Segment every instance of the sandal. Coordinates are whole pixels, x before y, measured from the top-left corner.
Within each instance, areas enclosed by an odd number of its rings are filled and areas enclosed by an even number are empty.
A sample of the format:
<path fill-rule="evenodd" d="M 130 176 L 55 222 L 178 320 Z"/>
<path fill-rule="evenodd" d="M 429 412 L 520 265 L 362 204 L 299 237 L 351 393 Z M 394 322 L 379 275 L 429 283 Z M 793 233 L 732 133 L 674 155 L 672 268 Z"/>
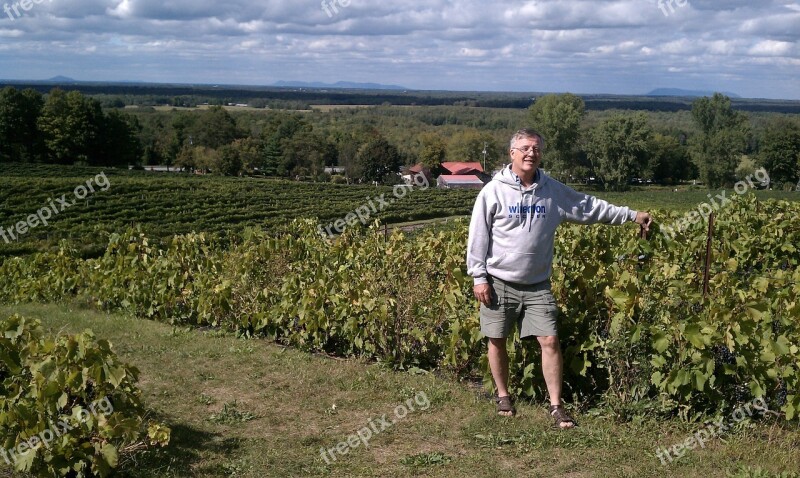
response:
<path fill-rule="evenodd" d="M 568 429 L 577 426 L 577 424 L 573 418 L 566 412 L 562 405 L 551 405 L 549 409 L 550 415 L 555 418 L 554 427 L 560 429 Z M 562 427 L 561 425 L 566 423 L 571 423 L 573 426 L 566 426 Z"/>
<path fill-rule="evenodd" d="M 509 396 L 505 396 L 501 397 L 496 397 L 495 401 L 497 405 L 497 411 L 498 415 L 503 416 L 508 416 L 512 417 L 516 415 L 516 410 L 513 404 L 513 399 Z M 510 415 L 504 415 L 501 413 L 506 413 L 510 411 Z"/>

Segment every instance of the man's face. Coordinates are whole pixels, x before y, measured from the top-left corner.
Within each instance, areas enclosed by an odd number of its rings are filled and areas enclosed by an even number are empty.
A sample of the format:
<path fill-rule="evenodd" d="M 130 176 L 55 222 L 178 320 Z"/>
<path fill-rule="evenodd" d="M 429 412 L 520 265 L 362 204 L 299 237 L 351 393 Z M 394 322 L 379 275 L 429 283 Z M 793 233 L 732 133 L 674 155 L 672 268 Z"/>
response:
<path fill-rule="evenodd" d="M 524 137 L 518 139 L 510 150 L 510 155 L 512 162 L 512 168 L 516 174 L 523 176 L 534 175 L 541 162 L 541 157 L 540 141 L 538 137 Z"/>

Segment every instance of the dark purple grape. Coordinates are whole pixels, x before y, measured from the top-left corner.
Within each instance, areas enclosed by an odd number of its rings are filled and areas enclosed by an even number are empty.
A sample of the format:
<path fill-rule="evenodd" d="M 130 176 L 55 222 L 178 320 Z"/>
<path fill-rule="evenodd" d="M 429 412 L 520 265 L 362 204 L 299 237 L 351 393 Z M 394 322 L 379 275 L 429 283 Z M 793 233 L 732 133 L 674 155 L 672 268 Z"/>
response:
<path fill-rule="evenodd" d="M 787 392 L 787 388 L 785 382 L 781 382 L 776 394 L 775 399 L 777 408 L 782 407 L 786 402 Z"/>
<path fill-rule="evenodd" d="M 715 360 L 719 363 L 730 365 L 736 364 L 735 357 L 728 348 L 727 346 L 723 345 L 715 345 L 712 349 L 713 353 L 714 351 Z"/>
<path fill-rule="evenodd" d="M 744 385 L 736 385 L 734 388 L 734 398 L 737 403 L 742 403 L 748 401 L 750 397 L 750 391 L 748 387 Z"/>

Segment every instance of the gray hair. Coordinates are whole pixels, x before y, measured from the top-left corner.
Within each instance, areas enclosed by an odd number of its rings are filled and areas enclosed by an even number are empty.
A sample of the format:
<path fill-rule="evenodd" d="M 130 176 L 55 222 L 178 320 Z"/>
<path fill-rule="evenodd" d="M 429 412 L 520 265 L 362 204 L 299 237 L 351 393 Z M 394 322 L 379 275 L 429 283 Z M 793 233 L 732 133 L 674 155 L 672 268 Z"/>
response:
<path fill-rule="evenodd" d="M 509 149 L 513 148 L 516 143 L 519 139 L 528 138 L 538 138 L 539 142 L 539 149 L 542 150 L 544 149 L 545 143 L 543 136 L 535 130 L 528 128 L 524 128 L 515 132 L 511 138 L 509 145 Z"/>

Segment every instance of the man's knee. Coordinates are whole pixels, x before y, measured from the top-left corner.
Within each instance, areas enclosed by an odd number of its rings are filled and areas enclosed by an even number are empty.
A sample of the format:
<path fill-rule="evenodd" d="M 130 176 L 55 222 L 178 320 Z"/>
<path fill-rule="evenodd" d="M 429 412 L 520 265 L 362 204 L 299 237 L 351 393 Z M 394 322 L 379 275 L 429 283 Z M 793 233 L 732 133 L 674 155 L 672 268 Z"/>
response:
<path fill-rule="evenodd" d="M 537 338 L 540 345 L 543 350 L 548 350 L 552 351 L 560 349 L 560 345 L 559 340 L 557 336 L 539 336 Z"/>
<path fill-rule="evenodd" d="M 502 351 L 506 349 L 507 339 L 508 338 L 491 338 L 490 336 L 489 340 L 489 344 L 490 346 L 499 350 Z"/>

